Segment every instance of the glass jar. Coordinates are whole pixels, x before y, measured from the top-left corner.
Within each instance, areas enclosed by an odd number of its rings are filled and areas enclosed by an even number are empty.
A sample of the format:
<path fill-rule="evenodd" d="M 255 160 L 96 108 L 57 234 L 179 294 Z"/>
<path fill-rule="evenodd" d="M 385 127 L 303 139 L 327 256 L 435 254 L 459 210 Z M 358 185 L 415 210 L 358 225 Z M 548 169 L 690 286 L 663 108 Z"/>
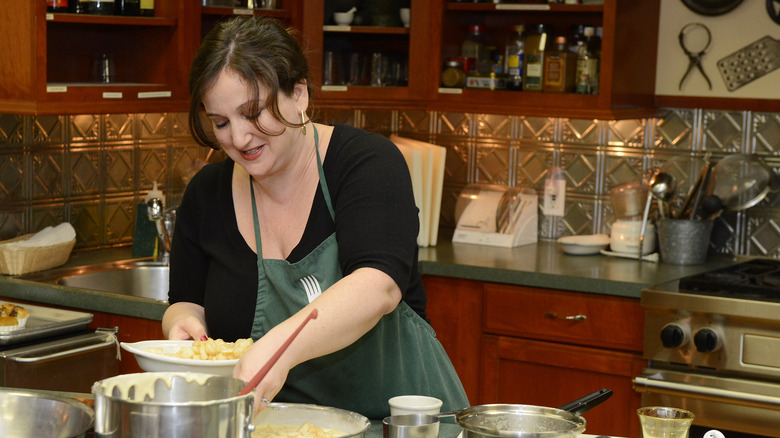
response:
<path fill-rule="evenodd" d="M 450 58 L 445 63 L 441 78 L 442 87 L 453 88 L 463 88 L 466 83 L 466 74 L 463 68 L 464 64 L 462 60 Z"/>

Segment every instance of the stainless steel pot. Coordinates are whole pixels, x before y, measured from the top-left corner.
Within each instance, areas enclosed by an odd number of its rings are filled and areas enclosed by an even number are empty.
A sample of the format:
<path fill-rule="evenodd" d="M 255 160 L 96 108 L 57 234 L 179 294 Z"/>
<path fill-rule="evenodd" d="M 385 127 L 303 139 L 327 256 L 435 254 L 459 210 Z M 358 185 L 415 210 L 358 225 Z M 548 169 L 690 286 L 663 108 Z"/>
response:
<path fill-rule="evenodd" d="M 30 391 L 16 390 L 0 390 L 0 434 L 5 438 L 53 437 L 60 438 L 83 437 L 93 422 L 93 410 L 88 406 L 72 399 Z"/>
<path fill-rule="evenodd" d="M 197 373 L 158 372 L 121 375 L 96 382 L 92 389 L 95 399 L 95 435 L 99 437 L 132 437 L 136 436 L 170 438 L 212 437 L 229 438 L 249 438 L 254 428 L 252 424 L 253 402 L 253 392 L 243 396 L 237 395 L 246 383 L 237 378 Z"/>
<path fill-rule="evenodd" d="M 494 404 L 474 406 L 450 413 L 440 415 L 454 414 L 456 421 L 463 429 L 463 438 L 546 438 L 575 437 L 584 432 L 586 427 L 586 420 L 580 415 L 611 397 L 613 390 L 602 389 L 591 394 L 573 401 L 559 408 L 554 408 L 517 404 Z"/>
<path fill-rule="evenodd" d="M 318 427 L 335 430 L 341 432 L 340 438 L 363 438 L 371 425 L 369 419 L 357 413 L 336 408 L 309 404 L 279 403 L 271 403 L 257 415 L 253 422 L 256 427 L 264 425 L 300 425 L 306 422 Z"/>

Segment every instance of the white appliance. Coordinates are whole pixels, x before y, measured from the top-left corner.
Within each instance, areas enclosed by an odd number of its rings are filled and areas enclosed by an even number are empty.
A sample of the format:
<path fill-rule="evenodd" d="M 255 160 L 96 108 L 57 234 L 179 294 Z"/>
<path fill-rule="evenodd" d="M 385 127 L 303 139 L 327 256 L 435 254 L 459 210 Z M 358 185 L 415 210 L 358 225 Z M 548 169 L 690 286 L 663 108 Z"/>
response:
<path fill-rule="evenodd" d="M 465 187 L 461 193 L 456 204 L 456 215 L 457 225 L 453 237 L 453 242 L 477 244 L 510 248 L 538 242 L 538 195 L 534 189 L 526 188 L 512 188 L 498 185 L 480 184 L 472 184 Z"/>

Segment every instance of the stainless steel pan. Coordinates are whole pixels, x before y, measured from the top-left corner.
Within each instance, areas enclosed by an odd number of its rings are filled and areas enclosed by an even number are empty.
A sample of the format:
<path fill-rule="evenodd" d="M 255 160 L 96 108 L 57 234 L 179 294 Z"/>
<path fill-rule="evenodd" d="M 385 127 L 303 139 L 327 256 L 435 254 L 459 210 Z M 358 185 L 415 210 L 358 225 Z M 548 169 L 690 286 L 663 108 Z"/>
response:
<path fill-rule="evenodd" d="M 492 404 L 473 406 L 457 411 L 442 414 L 438 417 L 454 416 L 456 421 L 463 429 L 463 438 L 542 438 L 575 437 L 584 432 L 586 427 L 586 420 L 580 415 L 611 397 L 613 390 L 602 389 L 558 408 L 554 408 L 519 404 Z"/>

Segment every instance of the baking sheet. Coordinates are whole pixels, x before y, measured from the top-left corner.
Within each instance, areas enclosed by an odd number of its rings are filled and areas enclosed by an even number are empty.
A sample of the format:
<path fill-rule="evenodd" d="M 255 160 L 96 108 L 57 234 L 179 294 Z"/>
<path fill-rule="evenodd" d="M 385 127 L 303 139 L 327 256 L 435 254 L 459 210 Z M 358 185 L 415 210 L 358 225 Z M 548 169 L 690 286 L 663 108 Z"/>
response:
<path fill-rule="evenodd" d="M 0 346 L 10 345 L 31 340 L 45 338 L 59 334 L 72 332 L 86 328 L 93 318 L 92 314 L 88 313 L 17 303 L 0 299 L 0 303 L 9 303 L 28 309 L 29 316 L 25 327 L 15 330 L 7 332 L 0 332 Z"/>

